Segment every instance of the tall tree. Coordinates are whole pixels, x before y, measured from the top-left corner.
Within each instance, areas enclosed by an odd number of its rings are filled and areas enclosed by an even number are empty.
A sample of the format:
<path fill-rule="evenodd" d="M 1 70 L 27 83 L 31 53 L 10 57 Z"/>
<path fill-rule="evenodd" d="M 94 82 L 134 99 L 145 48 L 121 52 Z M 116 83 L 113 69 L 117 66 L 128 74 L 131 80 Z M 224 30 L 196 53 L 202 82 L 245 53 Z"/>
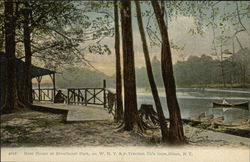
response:
<path fill-rule="evenodd" d="M 161 63 L 162 71 L 162 75 L 164 84 L 168 107 L 170 120 L 170 127 L 169 138 L 170 142 L 175 143 L 182 143 L 186 142 L 185 139 L 183 131 L 183 127 L 182 123 L 180 110 L 176 94 L 176 88 L 175 81 L 173 73 L 173 69 L 171 53 L 170 45 L 167 28 L 162 15 L 163 15 L 163 11 L 162 11 L 158 2 L 154 0 L 150 0 L 153 7 L 155 14 L 159 27 L 162 39 Z"/>
<path fill-rule="evenodd" d="M 124 124 L 125 124 L 124 129 L 130 131 L 136 128 L 137 127 L 142 128 L 141 120 L 139 118 L 137 108 L 137 98 L 136 91 L 135 70 L 134 56 L 133 43 L 132 25 L 131 12 L 131 2 L 127 0 L 121 0 L 121 7 L 122 5 L 121 14 L 122 38 L 123 50 L 123 67 L 124 89 L 124 95 L 125 93 L 124 100 L 125 105 Z"/>
<path fill-rule="evenodd" d="M 120 48 L 120 40 L 119 23 L 118 7 L 118 3 L 117 0 L 114 0 L 114 10 L 115 28 L 115 44 L 116 62 L 116 100 L 117 104 L 116 117 L 115 117 L 117 121 L 122 120 L 123 118 L 123 110 L 122 93 L 122 84 L 121 71 Z"/>
<path fill-rule="evenodd" d="M 5 39 L 5 48 L 7 68 L 7 73 L 5 93 L 5 100 L 2 108 L 1 109 L 2 113 L 11 113 L 21 108 L 19 101 L 18 94 L 17 96 L 16 73 L 16 68 L 15 63 L 16 59 L 15 54 L 15 39 L 16 19 L 14 9 L 14 1 L 12 0 L 5 0 L 4 5 L 4 17 Z"/>
<path fill-rule="evenodd" d="M 145 34 L 142 18 L 141 13 L 140 1 L 135 1 L 137 15 L 137 19 L 140 33 L 142 42 L 143 49 L 146 66 L 147 73 L 150 85 L 157 111 L 160 123 L 161 129 L 162 139 L 165 143 L 167 141 L 168 137 L 168 130 L 163 111 L 159 96 L 153 73 L 150 59 L 148 47 Z"/>
<path fill-rule="evenodd" d="M 30 34 L 31 36 L 30 23 L 30 16 L 31 10 L 30 10 L 28 2 L 27 2 L 23 5 L 25 5 L 25 8 L 22 10 L 24 19 L 23 24 L 23 38 L 25 54 L 25 61 L 24 74 L 24 78 L 22 102 L 27 105 L 29 105 L 31 100 L 31 96 L 30 94 L 32 86 L 31 79 L 32 81 L 31 74 L 31 60 L 32 56 L 31 47 L 31 39 Z"/>
<path fill-rule="evenodd" d="M 4 4 L 1 0 L 0 5 L 0 51 L 3 51 L 4 49 Z"/>
<path fill-rule="evenodd" d="M 70 2 L 45 2 L 25 1 L 21 3 L 22 7 L 19 19 L 22 25 L 23 32 L 22 39 L 23 37 L 25 59 L 24 76 L 23 92 L 21 97 L 23 103 L 29 106 L 31 99 L 31 94 L 30 96 L 32 86 L 31 79 L 31 67 L 32 57 L 41 57 L 42 55 L 39 51 L 45 51 L 45 55 L 50 56 L 57 57 L 56 51 L 60 51 L 58 55 L 66 63 L 69 57 L 62 57 L 63 53 L 62 51 L 66 52 L 68 50 L 77 51 L 76 47 L 78 46 L 77 42 L 70 38 L 71 35 L 76 34 L 73 32 L 68 35 L 63 27 L 69 24 L 75 27 L 67 28 L 67 29 L 78 28 L 74 26 L 79 24 L 76 20 L 77 16 L 82 15 L 80 11 L 75 11 L 75 6 Z M 40 49 L 35 46 L 36 38 L 39 42 L 39 46 L 43 43 L 45 47 Z M 42 35 L 44 34 L 46 38 L 51 37 L 50 41 L 46 41 L 42 40 Z M 48 55 L 47 49 L 53 51 L 53 55 Z M 60 62 L 62 60 L 56 59 L 49 59 Z M 33 35 L 33 40 L 31 44 L 31 34 Z M 55 41 L 51 40 L 56 37 Z M 63 40 L 59 39 L 63 36 Z M 70 22 L 74 20 L 74 23 Z M 69 12 L 71 14 L 66 14 Z M 48 64 L 52 62 L 51 60 Z M 39 37 L 38 39 L 35 37 Z M 34 49 L 33 51 L 31 47 Z"/>
<path fill-rule="evenodd" d="M 225 88 L 226 87 L 225 74 L 224 69 L 223 56 L 222 45 L 223 47 L 222 43 L 222 39 L 220 43 L 221 43 L 220 50 L 221 48 L 220 53 L 220 62 L 221 72 L 223 87 Z"/>

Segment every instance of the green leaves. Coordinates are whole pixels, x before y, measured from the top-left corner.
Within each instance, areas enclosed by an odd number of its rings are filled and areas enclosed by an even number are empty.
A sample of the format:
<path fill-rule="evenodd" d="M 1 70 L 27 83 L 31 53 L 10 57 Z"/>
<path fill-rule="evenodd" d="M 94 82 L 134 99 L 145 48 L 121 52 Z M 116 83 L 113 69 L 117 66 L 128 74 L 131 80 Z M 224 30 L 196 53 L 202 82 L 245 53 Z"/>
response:
<path fill-rule="evenodd" d="M 88 48 L 89 52 L 93 54 L 98 54 L 102 55 L 106 54 L 110 55 L 111 53 L 111 51 L 107 45 L 96 44 L 94 45 L 90 45 Z"/>

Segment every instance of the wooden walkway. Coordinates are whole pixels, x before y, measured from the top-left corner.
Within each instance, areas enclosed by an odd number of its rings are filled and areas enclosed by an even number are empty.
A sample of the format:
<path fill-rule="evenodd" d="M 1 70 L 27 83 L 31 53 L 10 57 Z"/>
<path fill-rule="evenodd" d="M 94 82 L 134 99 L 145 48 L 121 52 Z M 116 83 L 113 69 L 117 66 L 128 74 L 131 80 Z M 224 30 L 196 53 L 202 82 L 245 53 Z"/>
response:
<path fill-rule="evenodd" d="M 42 107 L 51 109 L 64 110 L 68 110 L 67 118 L 66 120 L 67 122 L 84 121 L 92 121 L 109 120 L 113 120 L 113 118 L 112 114 L 109 114 L 107 109 L 103 109 L 105 108 L 102 106 L 95 105 L 91 106 L 91 105 L 86 106 L 82 105 L 75 105 L 61 104 L 36 102 L 32 105 L 40 107 L 42 110 Z"/>

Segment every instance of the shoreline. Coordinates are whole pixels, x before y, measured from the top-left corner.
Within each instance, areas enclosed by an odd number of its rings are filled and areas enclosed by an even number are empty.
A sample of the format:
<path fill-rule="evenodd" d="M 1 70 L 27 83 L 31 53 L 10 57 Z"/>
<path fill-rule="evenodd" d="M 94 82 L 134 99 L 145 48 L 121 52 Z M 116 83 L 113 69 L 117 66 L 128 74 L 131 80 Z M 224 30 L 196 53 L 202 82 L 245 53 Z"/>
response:
<path fill-rule="evenodd" d="M 243 137 L 250 138 L 250 125 L 247 120 L 247 119 L 241 121 L 246 123 L 243 125 L 234 125 L 219 123 L 211 121 L 202 121 L 186 119 L 182 119 L 182 120 L 184 123 L 196 128 L 199 128 L 207 130 L 211 130 L 211 131 L 223 133 L 238 136 Z M 241 128 L 242 126 L 246 126 L 246 128 Z"/>

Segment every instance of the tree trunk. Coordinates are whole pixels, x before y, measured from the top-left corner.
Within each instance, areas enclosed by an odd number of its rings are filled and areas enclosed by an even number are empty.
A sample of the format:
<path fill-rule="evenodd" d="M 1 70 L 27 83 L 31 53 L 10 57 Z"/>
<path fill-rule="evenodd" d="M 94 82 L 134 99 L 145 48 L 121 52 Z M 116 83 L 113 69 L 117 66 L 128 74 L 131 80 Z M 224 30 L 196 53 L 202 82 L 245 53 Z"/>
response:
<path fill-rule="evenodd" d="M 31 101 L 31 94 L 30 96 L 31 88 L 31 55 L 32 57 L 31 48 L 30 32 L 29 21 L 29 16 L 30 10 L 26 8 L 28 7 L 26 3 L 25 9 L 23 11 L 24 18 L 23 29 L 24 44 L 25 54 L 25 58 L 24 75 L 24 84 L 23 95 L 22 102 L 26 105 L 30 105 Z"/>
<path fill-rule="evenodd" d="M 127 0 L 121 0 L 121 7 L 122 5 L 121 14 L 122 38 L 123 48 L 123 66 L 124 88 L 124 95 L 125 93 L 124 100 L 125 104 L 124 125 L 125 123 L 124 130 L 132 131 L 131 130 L 135 129 L 135 125 L 142 129 L 141 125 L 142 126 L 138 115 L 137 104 L 136 86 L 135 77 L 135 66 L 134 61 L 133 40 L 132 28 L 131 11 L 131 2 Z"/>
<path fill-rule="evenodd" d="M 151 0 L 152 5 L 156 16 L 162 38 L 162 44 L 161 59 L 162 75 L 164 84 L 168 107 L 170 120 L 170 126 L 169 139 L 171 143 L 179 144 L 182 143 L 186 143 L 183 131 L 183 127 L 181 119 L 181 115 L 179 105 L 177 100 L 176 91 L 175 81 L 174 79 L 172 61 L 170 45 L 169 41 L 167 28 L 162 15 L 163 15 L 160 7 L 158 2 L 154 0 Z"/>
<path fill-rule="evenodd" d="M 223 87 L 225 88 L 226 87 L 225 78 L 224 68 L 223 61 L 223 56 L 222 45 L 222 41 L 221 43 L 221 48 L 220 55 L 221 53 L 220 60 L 221 71 L 222 79 Z"/>
<path fill-rule="evenodd" d="M 247 75 L 246 70 L 246 64 L 244 62 L 242 66 L 243 66 L 243 76 L 242 74 L 243 78 L 242 85 L 244 87 L 246 87 L 246 73 Z"/>
<path fill-rule="evenodd" d="M 145 60 L 147 72 L 148 77 L 151 89 L 156 107 L 161 128 L 162 139 L 165 143 L 167 141 L 168 137 L 168 130 L 163 111 L 159 96 L 156 84 L 154 78 L 151 63 L 148 48 L 145 33 L 144 29 L 143 24 L 141 13 L 140 3 L 139 1 L 135 1 L 136 7 L 137 16 L 138 24 L 142 42 L 143 49 Z"/>
<path fill-rule="evenodd" d="M 21 108 L 20 106 L 19 108 L 19 101 L 17 93 L 16 76 L 16 65 L 15 60 L 16 62 L 15 51 L 15 30 L 16 26 L 14 12 L 14 4 L 13 0 L 7 0 L 4 2 L 4 6 L 5 26 L 5 49 L 7 64 L 7 73 L 5 93 L 5 99 L 3 107 L 1 109 L 2 113 L 11 113 Z"/>
<path fill-rule="evenodd" d="M 1 30 L 0 39 L 0 51 L 2 52 L 4 49 L 4 25 Z"/>
<path fill-rule="evenodd" d="M 115 26 L 115 44 L 116 62 L 116 94 L 117 108 L 115 116 L 115 120 L 120 121 L 118 120 L 123 120 L 123 110 L 122 93 L 122 85 L 121 72 L 121 68 L 120 51 L 120 46 L 119 23 L 118 7 L 118 3 L 117 0 L 114 0 L 114 8 Z"/>

